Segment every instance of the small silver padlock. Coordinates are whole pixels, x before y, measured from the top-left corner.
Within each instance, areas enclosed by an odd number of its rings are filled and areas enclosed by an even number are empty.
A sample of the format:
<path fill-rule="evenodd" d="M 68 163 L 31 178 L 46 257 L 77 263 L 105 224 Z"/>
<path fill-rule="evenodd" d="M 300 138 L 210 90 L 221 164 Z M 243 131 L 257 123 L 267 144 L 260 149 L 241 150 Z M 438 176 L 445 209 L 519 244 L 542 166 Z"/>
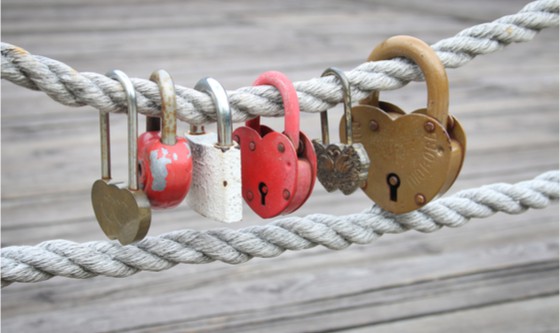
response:
<path fill-rule="evenodd" d="M 320 182 L 329 193 L 339 189 L 343 194 L 348 195 L 352 193 L 358 188 L 363 186 L 367 178 L 370 161 L 367 153 L 364 147 L 361 143 L 353 142 L 352 129 L 351 101 L 350 84 L 343 71 L 333 67 L 327 69 L 323 72 L 322 76 L 332 75 L 338 78 L 343 88 L 344 104 L 344 113 L 343 118 L 347 120 L 345 143 L 335 143 L 331 144 L 329 141 L 329 133 L 327 111 L 321 112 L 322 141 L 313 140 L 313 144 L 317 155 L 318 168 L 317 177 Z"/>
<path fill-rule="evenodd" d="M 196 84 L 194 89 L 209 94 L 214 102 L 217 112 L 217 125 L 218 133 L 206 133 L 203 126 L 191 126 L 191 130 L 186 136 L 191 149 L 193 162 L 193 169 L 191 189 L 187 196 L 187 203 L 193 210 L 206 217 L 222 222 L 228 223 L 237 222 L 242 220 L 243 201 L 241 183 L 241 156 L 238 144 L 232 140 L 232 117 L 228 97 L 226 92 L 219 82 L 212 78 L 203 78 Z"/>

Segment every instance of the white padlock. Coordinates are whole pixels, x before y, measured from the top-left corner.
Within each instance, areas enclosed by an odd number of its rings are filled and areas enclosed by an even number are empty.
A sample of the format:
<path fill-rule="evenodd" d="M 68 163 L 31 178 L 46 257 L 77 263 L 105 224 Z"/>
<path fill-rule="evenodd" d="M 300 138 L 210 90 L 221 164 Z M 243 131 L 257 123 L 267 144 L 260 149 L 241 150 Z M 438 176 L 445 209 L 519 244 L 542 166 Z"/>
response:
<path fill-rule="evenodd" d="M 212 78 L 203 78 L 195 86 L 195 90 L 207 93 L 211 96 L 217 111 L 217 123 L 218 133 L 204 133 L 204 127 L 191 126 L 191 130 L 186 136 L 190 146 L 193 162 L 192 184 L 187 197 L 187 204 L 199 214 L 218 221 L 228 223 L 237 222 L 242 220 L 243 201 L 241 187 L 241 156 L 238 144 L 232 140 L 232 121 L 231 111 L 226 91 L 219 82 Z"/>

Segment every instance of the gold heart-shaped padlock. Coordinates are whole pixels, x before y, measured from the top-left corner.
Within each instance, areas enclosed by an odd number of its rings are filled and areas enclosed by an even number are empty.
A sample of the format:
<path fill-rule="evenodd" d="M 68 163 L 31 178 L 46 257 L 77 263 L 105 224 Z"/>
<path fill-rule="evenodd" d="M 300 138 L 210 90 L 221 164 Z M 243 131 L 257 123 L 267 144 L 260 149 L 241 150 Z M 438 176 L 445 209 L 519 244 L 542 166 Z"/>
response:
<path fill-rule="evenodd" d="M 397 57 L 405 57 L 415 62 L 423 72 L 428 87 L 428 100 L 426 108 L 406 114 L 398 107 L 392 104 L 379 101 L 379 92 L 375 92 L 352 109 L 352 124 L 355 141 L 363 144 L 371 161 L 366 184 L 362 188 L 365 193 L 383 209 L 396 213 L 405 213 L 419 208 L 449 189 L 457 177 L 463 164 L 466 147 L 466 137 L 462 127 L 456 119 L 448 114 L 449 94 L 448 81 L 444 66 L 432 48 L 424 42 L 416 38 L 408 36 L 396 36 L 388 39 L 373 50 L 367 61 L 385 60 Z M 345 135 L 346 121 L 343 116 L 340 125 L 340 137 Z"/>
<path fill-rule="evenodd" d="M 132 83 L 124 72 L 117 70 L 113 70 L 107 74 L 110 78 L 118 80 L 122 85 L 127 98 L 128 114 L 128 167 L 129 179 L 128 184 L 110 184 L 111 177 L 110 130 L 109 115 L 106 111 L 100 113 L 101 154 L 102 166 L 102 177 L 93 184 L 91 193 L 92 205 L 97 220 L 102 230 L 109 239 L 117 239 L 121 244 L 126 245 L 143 239 L 147 233 L 151 223 L 151 212 L 150 203 L 145 193 L 138 186 L 137 151 L 137 115 L 136 94 Z"/>

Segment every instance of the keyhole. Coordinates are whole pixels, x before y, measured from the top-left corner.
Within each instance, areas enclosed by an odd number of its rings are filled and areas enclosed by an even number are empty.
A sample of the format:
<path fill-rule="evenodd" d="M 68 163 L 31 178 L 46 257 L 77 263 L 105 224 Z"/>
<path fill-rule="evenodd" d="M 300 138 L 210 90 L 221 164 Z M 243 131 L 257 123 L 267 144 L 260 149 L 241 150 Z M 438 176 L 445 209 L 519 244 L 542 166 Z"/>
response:
<path fill-rule="evenodd" d="M 258 187 L 261 199 L 261 203 L 264 207 L 266 204 L 266 196 L 268 193 L 268 189 L 267 185 L 263 182 L 261 182 Z"/>
<path fill-rule="evenodd" d="M 400 180 L 397 174 L 392 173 L 387 176 L 387 183 L 390 189 L 390 200 L 396 202 L 397 200 L 397 190 L 400 185 Z"/>

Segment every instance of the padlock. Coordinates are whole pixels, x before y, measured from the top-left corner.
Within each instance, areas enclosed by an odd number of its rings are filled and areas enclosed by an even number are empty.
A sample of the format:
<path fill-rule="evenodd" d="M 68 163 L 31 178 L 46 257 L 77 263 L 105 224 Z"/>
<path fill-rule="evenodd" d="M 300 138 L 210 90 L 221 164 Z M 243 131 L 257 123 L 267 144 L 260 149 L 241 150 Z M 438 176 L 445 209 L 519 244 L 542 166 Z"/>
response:
<path fill-rule="evenodd" d="M 277 88 L 282 96 L 285 112 L 285 129 L 283 133 L 276 132 L 266 126 L 260 125 L 260 117 L 247 121 L 246 125 L 235 130 L 233 139 L 238 142 L 241 148 L 242 178 L 242 191 L 243 197 L 249 206 L 261 217 L 268 218 L 283 214 L 291 213 L 303 205 L 310 195 L 314 185 L 317 169 L 317 161 L 311 140 L 299 129 L 299 104 L 296 91 L 293 85 L 285 75 L 279 72 L 271 71 L 260 75 L 253 85 L 271 85 Z"/>
<path fill-rule="evenodd" d="M 320 113 L 321 120 L 322 140 L 314 139 L 313 143 L 317 157 L 317 177 L 320 182 L 328 192 L 332 192 L 338 189 L 345 195 L 349 195 L 364 184 L 367 177 L 370 162 L 366 151 L 362 144 L 353 142 L 351 110 L 352 101 L 351 99 L 350 84 L 344 72 L 336 68 L 332 67 L 324 71 L 322 76 L 332 75 L 336 76 L 341 83 L 343 89 L 344 111 L 344 116 L 347 120 L 345 143 L 330 143 L 328 119 L 327 110 Z"/>
<path fill-rule="evenodd" d="M 405 57 L 416 63 L 423 72 L 427 86 L 428 96 L 427 107 L 407 114 L 395 105 L 379 101 L 379 93 L 375 92 L 352 109 L 354 141 L 363 143 L 371 161 L 367 181 L 363 189 L 368 196 L 381 207 L 394 213 L 405 213 L 419 208 L 448 190 L 458 176 L 464 160 L 466 148 L 466 138 L 463 128 L 455 118 L 448 114 L 449 92 L 447 75 L 444 66 L 432 48 L 424 42 L 416 38 L 408 36 L 396 36 L 388 39 L 375 48 L 370 55 L 368 61 L 386 60 L 397 57 Z M 346 121 L 344 117 L 340 124 L 340 136 L 345 136 Z"/>
<path fill-rule="evenodd" d="M 195 85 L 194 89 L 209 94 L 213 100 L 217 113 L 217 125 L 218 133 L 206 133 L 203 126 L 191 126 L 191 131 L 186 135 L 193 157 L 193 172 L 191 188 L 186 200 L 190 207 L 200 214 L 218 221 L 228 223 L 242 221 L 243 201 L 241 191 L 241 153 L 238 144 L 232 140 L 232 116 L 227 94 L 219 82 L 212 78 L 203 78 Z"/>
<path fill-rule="evenodd" d="M 138 139 L 139 151 L 138 151 L 140 174 L 140 187 L 146 192 L 153 209 L 171 208 L 180 204 L 188 193 L 192 178 L 192 155 L 186 138 L 176 136 L 176 99 L 173 80 L 165 70 L 160 70 L 152 73 L 150 80 L 157 83 L 160 91 L 162 116 L 161 125 L 161 135 L 158 130 L 158 120 L 147 118 L 147 127 L 149 131 L 141 135 Z"/>
<path fill-rule="evenodd" d="M 127 96 L 128 114 L 128 184 L 118 183 L 110 183 L 111 177 L 109 112 L 100 112 L 101 155 L 102 165 L 102 179 L 96 181 L 93 185 L 91 195 L 94 212 L 97 220 L 102 230 L 109 239 L 116 239 L 124 245 L 140 240 L 147 234 L 151 221 L 151 210 L 149 201 L 145 193 L 138 186 L 137 161 L 137 115 L 136 96 L 133 84 L 123 71 L 114 70 L 107 74 L 110 78 L 118 80 L 122 85 Z"/>

